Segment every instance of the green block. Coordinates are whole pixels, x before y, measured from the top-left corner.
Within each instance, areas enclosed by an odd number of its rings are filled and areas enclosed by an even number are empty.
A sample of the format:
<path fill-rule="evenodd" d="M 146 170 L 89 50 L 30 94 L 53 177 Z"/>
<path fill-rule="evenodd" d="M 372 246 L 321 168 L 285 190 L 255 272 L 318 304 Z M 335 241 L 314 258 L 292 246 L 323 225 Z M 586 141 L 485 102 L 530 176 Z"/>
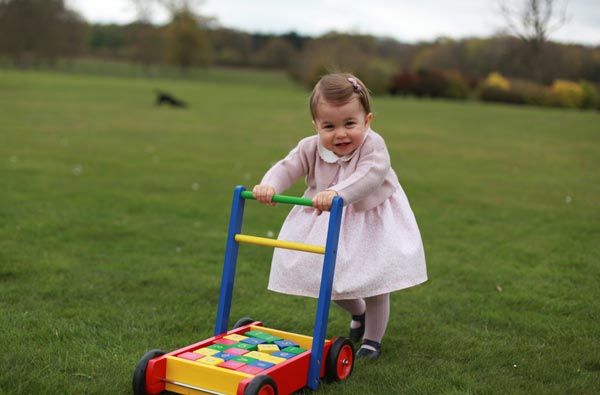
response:
<path fill-rule="evenodd" d="M 284 340 L 282 338 L 272 335 L 267 335 L 263 337 L 260 338 L 262 339 L 269 343 L 273 343 L 276 341 Z"/>
<path fill-rule="evenodd" d="M 282 350 L 284 352 L 285 352 L 298 355 L 306 351 L 305 349 L 298 347 L 287 347 Z"/>
<path fill-rule="evenodd" d="M 231 345 L 217 344 L 213 344 L 209 346 L 206 348 L 217 350 L 222 352 L 232 347 Z"/>
<path fill-rule="evenodd" d="M 246 343 L 241 342 L 230 346 L 231 347 L 233 347 L 250 351 L 256 351 L 257 349 L 257 345 Z"/>
<path fill-rule="evenodd" d="M 268 334 L 260 331 L 254 330 L 253 331 L 249 331 L 243 334 L 246 336 L 262 339 L 264 340 L 263 337 L 267 336 L 271 336 Z"/>
<path fill-rule="evenodd" d="M 258 359 L 241 356 L 237 356 L 233 358 L 229 360 L 231 360 L 239 362 L 246 364 L 249 364 L 255 361 Z"/>

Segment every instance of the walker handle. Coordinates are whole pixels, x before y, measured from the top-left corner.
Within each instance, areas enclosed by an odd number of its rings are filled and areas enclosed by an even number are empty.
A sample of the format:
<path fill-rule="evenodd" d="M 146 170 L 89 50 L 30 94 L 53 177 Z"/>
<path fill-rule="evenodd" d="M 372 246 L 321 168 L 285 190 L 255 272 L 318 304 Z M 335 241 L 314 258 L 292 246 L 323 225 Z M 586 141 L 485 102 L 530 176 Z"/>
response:
<path fill-rule="evenodd" d="M 272 202 L 279 203 L 308 206 L 313 206 L 312 200 L 308 198 L 288 196 L 275 194 L 272 198 Z M 241 197 L 245 199 L 256 200 L 253 195 L 251 191 L 246 190 L 246 191 L 241 192 Z"/>

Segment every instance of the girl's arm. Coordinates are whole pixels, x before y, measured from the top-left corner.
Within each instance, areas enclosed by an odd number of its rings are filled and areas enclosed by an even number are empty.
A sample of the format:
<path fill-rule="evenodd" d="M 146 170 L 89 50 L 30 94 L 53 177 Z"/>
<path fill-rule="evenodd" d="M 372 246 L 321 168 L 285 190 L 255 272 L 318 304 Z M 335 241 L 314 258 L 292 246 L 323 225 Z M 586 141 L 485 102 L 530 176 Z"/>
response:
<path fill-rule="evenodd" d="M 268 170 L 261 181 L 261 185 L 267 185 L 271 186 L 275 189 L 275 193 L 282 193 L 293 185 L 293 183 L 303 176 L 307 174 L 309 168 L 308 159 L 304 149 L 306 144 L 307 139 L 303 139 L 299 143 L 285 158 L 281 160 Z"/>
<path fill-rule="evenodd" d="M 391 167 L 389 154 L 383 140 L 379 141 L 374 140 L 372 146 L 364 147 L 356 169 L 349 177 L 327 189 L 337 192 L 344 200 L 345 204 L 356 202 L 364 198 L 380 186 L 382 185 Z"/>

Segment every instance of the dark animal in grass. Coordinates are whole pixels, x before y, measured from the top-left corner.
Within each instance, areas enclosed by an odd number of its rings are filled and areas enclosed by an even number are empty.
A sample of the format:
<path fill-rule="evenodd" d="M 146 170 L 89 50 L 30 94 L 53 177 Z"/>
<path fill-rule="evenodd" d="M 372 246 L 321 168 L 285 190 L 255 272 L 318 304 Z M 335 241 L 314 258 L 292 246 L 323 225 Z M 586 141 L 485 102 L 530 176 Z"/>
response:
<path fill-rule="evenodd" d="M 180 108 L 186 108 L 187 104 L 183 101 L 174 97 L 172 94 L 166 92 L 156 91 L 156 105 L 160 105 L 159 106 L 164 104 L 170 106 Z"/>

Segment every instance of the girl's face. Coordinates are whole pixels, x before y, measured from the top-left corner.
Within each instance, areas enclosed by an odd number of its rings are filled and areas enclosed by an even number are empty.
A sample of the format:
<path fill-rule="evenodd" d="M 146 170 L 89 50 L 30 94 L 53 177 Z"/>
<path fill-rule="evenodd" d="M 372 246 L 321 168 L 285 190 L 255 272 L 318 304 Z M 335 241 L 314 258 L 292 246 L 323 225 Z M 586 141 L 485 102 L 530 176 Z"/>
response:
<path fill-rule="evenodd" d="M 319 101 L 317 109 L 317 118 L 313 122 L 320 139 L 322 145 L 339 156 L 344 156 L 353 153 L 362 143 L 364 136 L 370 125 L 372 118 L 372 113 L 366 114 L 361 105 L 357 97 L 347 103 L 340 105 L 336 105 L 323 101 Z"/>

